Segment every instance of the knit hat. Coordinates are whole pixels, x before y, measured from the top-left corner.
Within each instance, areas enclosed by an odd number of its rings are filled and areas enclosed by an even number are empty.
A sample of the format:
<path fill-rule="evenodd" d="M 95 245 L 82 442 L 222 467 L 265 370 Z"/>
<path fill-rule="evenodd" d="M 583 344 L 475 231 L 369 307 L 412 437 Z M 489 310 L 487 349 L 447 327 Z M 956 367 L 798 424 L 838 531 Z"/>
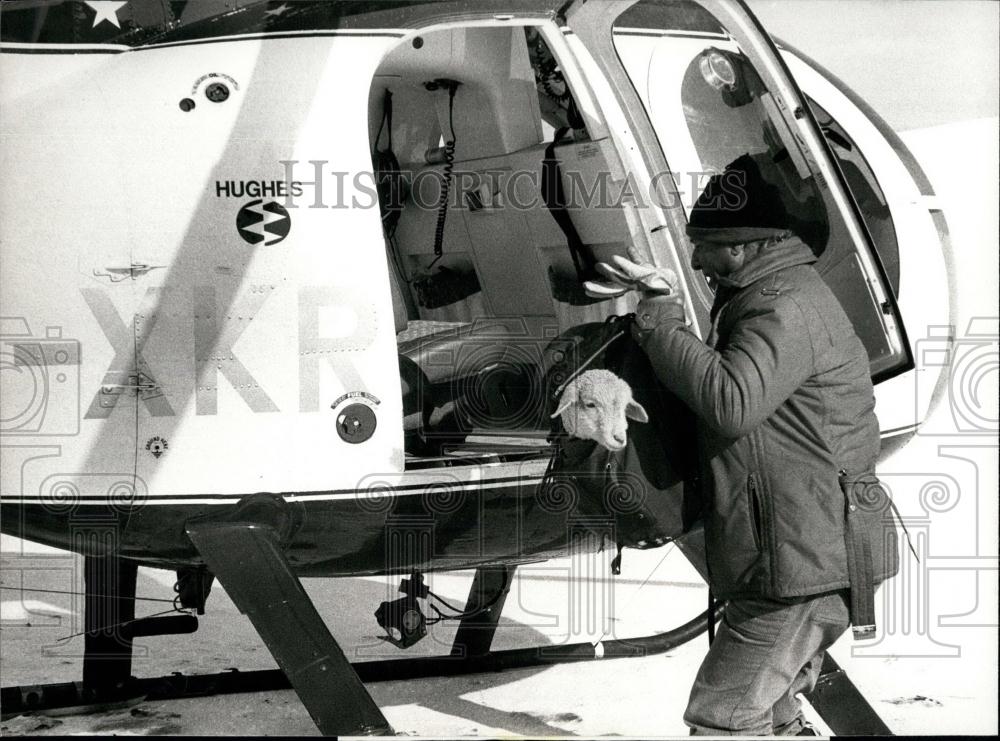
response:
<path fill-rule="evenodd" d="M 732 244 L 744 243 L 774 236 L 790 229 L 793 223 L 782 201 L 778 188 L 765 180 L 756 161 L 748 153 L 731 162 L 720 175 L 713 175 L 692 209 L 686 231 L 692 240 Z"/>

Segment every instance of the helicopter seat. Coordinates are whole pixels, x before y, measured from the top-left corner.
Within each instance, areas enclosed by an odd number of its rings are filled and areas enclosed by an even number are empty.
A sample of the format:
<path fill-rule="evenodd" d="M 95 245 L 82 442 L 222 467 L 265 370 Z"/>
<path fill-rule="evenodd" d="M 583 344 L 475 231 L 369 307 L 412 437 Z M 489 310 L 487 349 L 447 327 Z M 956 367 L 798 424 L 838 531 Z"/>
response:
<path fill-rule="evenodd" d="M 461 443 L 475 430 L 537 427 L 540 405 L 532 403 L 539 396 L 540 370 L 533 349 L 542 347 L 548 340 L 531 340 L 540 333 L 521 317 L 488 318 L 465 322 L 409 319 L 398 275 L 389 269 L 395 323 L 403 408 L 404 435 L 407 452 L 419 455 L 436 454 L 446 444 Z"/>

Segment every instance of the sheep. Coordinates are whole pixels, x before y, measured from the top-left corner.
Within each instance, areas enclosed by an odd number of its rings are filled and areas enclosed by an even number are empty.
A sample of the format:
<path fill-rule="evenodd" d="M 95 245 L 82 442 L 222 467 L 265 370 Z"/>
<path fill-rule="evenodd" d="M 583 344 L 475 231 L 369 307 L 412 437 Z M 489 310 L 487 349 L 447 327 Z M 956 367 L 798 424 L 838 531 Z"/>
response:
<path fill-rule="evenodd" d="M 633 399 L 632 391 L 627 382 L 606 369 L 592 369 L 584 372 L 567 384 L 560 395 L 556 411 L 550 417 L 561 416 L 563 425 L 567 433 L 574 437 L 592 440 L 610 451 L 621 451 L 627 443 L 627 418 L 643 423 L 648 422 L 648 416 L 644 408 Z"/>

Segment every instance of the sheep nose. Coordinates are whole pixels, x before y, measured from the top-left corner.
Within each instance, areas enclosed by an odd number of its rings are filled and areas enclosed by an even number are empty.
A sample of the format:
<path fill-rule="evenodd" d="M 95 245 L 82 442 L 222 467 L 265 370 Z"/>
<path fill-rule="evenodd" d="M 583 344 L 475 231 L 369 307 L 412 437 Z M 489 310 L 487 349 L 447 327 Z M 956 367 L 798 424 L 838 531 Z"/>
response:
<path fill-rule="evenodd" d="M 626 441 L 626 435 L 621 433 L 616 433 L 611 436 L 617 445 L 624 445 Z"/>

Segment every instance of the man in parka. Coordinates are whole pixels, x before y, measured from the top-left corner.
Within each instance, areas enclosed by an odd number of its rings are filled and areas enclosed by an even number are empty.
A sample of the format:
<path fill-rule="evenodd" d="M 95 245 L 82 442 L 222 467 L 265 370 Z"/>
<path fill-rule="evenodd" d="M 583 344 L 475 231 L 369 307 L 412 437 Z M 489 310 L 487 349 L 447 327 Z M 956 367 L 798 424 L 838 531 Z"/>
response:
<path fill-rule="evenodd" d="M 689 406 L 697 416 L 709 581 L 716 598 L 728 600 L 720 629 L 696 677 L 684 719 L 696 735 L 815 735 L 805 722 L 796 695 L 814 688 L 825 651 L 853 622 L 856 637 L 870 637 L 874 631 L 874 585 L 896 572 L 895 536 L 884 493 L 871 476 L 880 442 L 867 354 L 843 309 L 814 267 L 815 253 L 796 236 L 777 189 L 763 180 L 754 159 L 744 155 L 711 180 L 692 210 L 687 231 L 694 245 L 691 266 L 703 272 L 716 291 L 707 344 L 689 330 L 675 274 L 621 257 L 598 268 L 608 277 L 645 290 L 636 313 L 634 336 L 647 353 L 660 381 Z M 741 189 L 740 203 L 734 206 L 732 194 Z"/>

